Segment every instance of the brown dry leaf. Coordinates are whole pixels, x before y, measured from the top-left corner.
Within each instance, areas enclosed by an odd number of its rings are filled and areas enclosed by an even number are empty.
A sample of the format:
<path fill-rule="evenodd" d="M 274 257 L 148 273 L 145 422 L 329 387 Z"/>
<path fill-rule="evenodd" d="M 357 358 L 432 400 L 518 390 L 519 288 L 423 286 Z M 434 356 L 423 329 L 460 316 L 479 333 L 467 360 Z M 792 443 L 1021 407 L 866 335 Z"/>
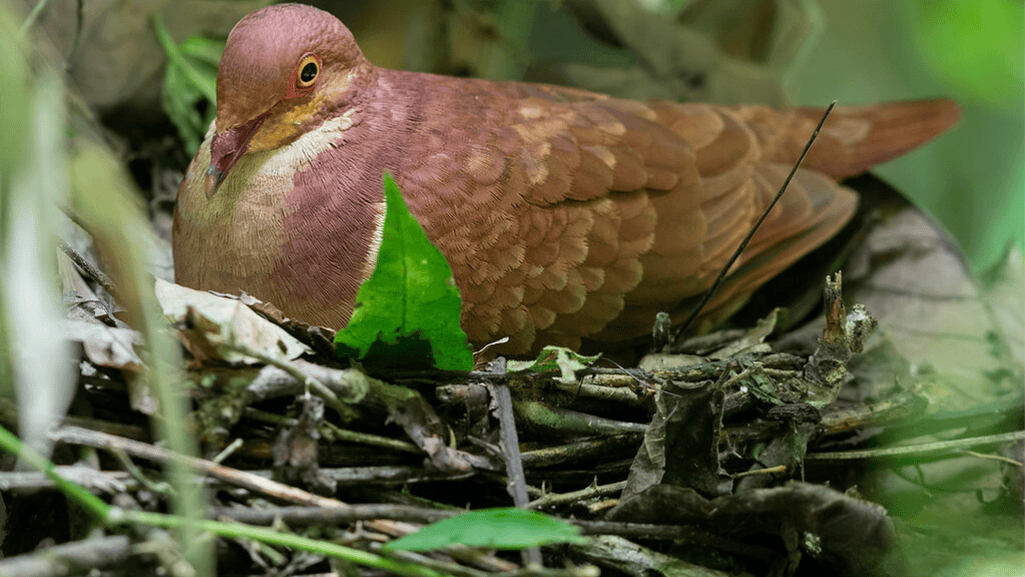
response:
<path fill-rule="evenodd" d="M 880 320 L 876 338 L 871 340 L 858 373 L 857 386 L 847 389 L 859 399 L 882 398 L 895 387 L 915 390 L 928 400 L 928 409 L 910 426 L 890 434 L 898 440 L 918 444 L 1021 430 L 1020 413 L 1009 412 L 1006 407 L 1020 406 L 1022 391 L 1025 280 L 1020 254 L 1010 254 L 1004 264 L 983 281 L 971 274 L 961 252 L 949 235 L 917 208 L 890 199 L 881 206 L 882 219 L 873 228 L 844 271 L 848 293 Z M 1006 462 L 998 461 L 999 448 L 936 461 L 921 457 L 896 466 L 870 461 L 860 486 L 871 489 L 871 498 L 887 507 L 895 516 L 911 520 L 911 526 L 897 525 L 919 574 L 931 574 L 954 559 L 978 558 L 981 550 L 994 557 L 1021 550 L 1021 502 L 1005 484 Z M 917 530 L 920 526 L 936 527 L 927 538 Z M 937 555 L 937 543 L 951 545 Z"/>
<path fill-rule="evenodd" d="M 246 304 L 253 310 L 290 333 L 294 335 L 299 335 L 306 344 L 313 348 L 317 355 L 334 356 L 334 343 L 335 331 L 327 327 L 312 325 L 285 316 L 279 308 L 272 303 L 260 300 L 246 292 L 238 296 L 238 300 Z"/>
<path fill-rule="evenodd" d="M 654 486 L 667 485 L 690 488 L 703 495 L 716 496 L 729 492 L 733 485 L 719 463 L 719 449 L 724 393 L 711 380 L 702 383 L 692 384 L 670 382 L 655 396 L 656 412 L 644 435 L 644 440 L 632 464 L 629 477 L 621 498 L 625 501 Z"/>
<path fill-rule="evenodd" d="M 318 429 L 324 422 L 324 413 L 325 407 L 323 399 L 310 395 L 304 395 L 299 399 L 300 411 L 297 425 L 282 427 L 272 447 L 274 473 L 275 479 L 290 484 L 303 483 L 314 492 L 323 496 L 332 496 L 337 488 L 335 481 L 321 471 L 318 458 L 318 440 L 322 437 Z"/>
<path fill-rule="evenodd" d="M 906 563 L 896 538 L 893 524 L 882 507 L 824 486 L 792 481 L 781 487 L 751 490 L 740 494 L 731 494 L 708 500 L 691 488 L 656 485 L 623 501 L 610 516 L 611 521 L 665 524 L 695 524 L 708 527 L 765 554 L 776 556 L 775 562 L 782 565 L 778 574 L 791 574 L 807 553 L 818 558 L 825 566 L 840 570 L 838 575 L 907 575 Z"/>
<path fill-rule="evenodd" d="M 423 397 L 414 391 L 404 390 L 397 387 L 388 386 L 389 394 L 381 395 L 387 406 L 389 415 L 388 420 L 401 426 L 411 440 L 428 454 L 431 463 L 436 469 L 449 473 L 470 473 L 478 462 L 467 459 L 470 455 L 449 446 L 447 442 L 451 436 L 446 425 Z M 383 391 L 384 387 L 378 387 L 378 391 Z"/>

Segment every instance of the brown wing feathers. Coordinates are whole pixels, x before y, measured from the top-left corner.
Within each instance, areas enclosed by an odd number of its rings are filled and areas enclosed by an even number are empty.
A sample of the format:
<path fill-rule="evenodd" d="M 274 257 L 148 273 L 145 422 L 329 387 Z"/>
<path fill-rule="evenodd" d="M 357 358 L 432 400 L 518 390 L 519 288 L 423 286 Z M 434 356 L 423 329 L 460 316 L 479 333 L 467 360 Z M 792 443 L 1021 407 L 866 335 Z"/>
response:
<path fill-rule="evenodd" d="M 653 118 L 680 139 L 641 155 L 642 162 L 663 165 L 649 172 L 646 196 L 657 217 L 651 247 L 638 256 L 643 269 L 640 282 L 623 298 L 624 311 L 609 325 L 589 335 L 594 338 L 620 339 L 648 331 L 655 311 L 672 309 L 666 303 L 671 299 L 683 300 L 705 289 L 778 190 L 823 110 L 803 109 L 782 113 L 760 107 L 732 108 L 653 102 L 647 112 L 621 124 L 628 128 L 620 141 L 651 145 L 647 135 L 663 135 L 643 123 Z M 957 118 L 957 107 L 948 101 L 934 101 L 922 107 L 922 103 L 839 109 L 836 121 L 822 130 L 827 137 L 797 176 L 734 267 L 730 278 L 708 305 L 703 317 L 720 319 L 740 306 L 755 289 L 837 233 L 857 208 L 857 195 L 816 170 L 827 170 L 833 178 L 862 171 L 873 164 L 898 155 L 934 137 Z M 676 183 L 666 191 L 651 190 L 651 175 L 666 165 L 675 171 Z M 674 146 L 678 157 L 688 159 L 686 165 L 672 162 Z M 551 328 L 557 330 L 577 319 L 567 318 Z M 582 332 L 589 333 L 600 325 L 600 319 Z M 639 104 L 630 102 L 633 113 Z M 895 135 L 894 126 L 904 127 Z M 596 302 L 587 309 L 599 309 Z"/>
<path fill-rule="evenodd" d="M 803 109 L 780 112 L 762 107 L 724 107 L 657 102 L 646 104 L 560 90 L 529 87 L 509 107 L 509 120 L 523 147 L 508 170 L 522 172 L 524 202 L 514 209 L 523 225 L 519 239 L 503 249 L 479 249 L 481 260 L 500 261 L 502 250 L 520 254 L 495 280 L 506 298 L 487 297 L 472 283 L 463 293 L 468 302 L 463 319 L 475 338 L 509 333 L 519 345 L 535 340 L 575 345 L 581 336 L 617 340 L 648 332 L 654 313 L 705 290 L 773 197 L 813 129 L 821 110 Z M 852 215 L 858 202 L 855 195 L 815 169 L 829 169 L 838 176 L 897 154 L 937 134 L 949 121 L 950 105 L 941 102 L 922 115 L 920 107 L 899 104 L 892 110 L 876 107 L 839 109 L 835 123 L 827 123 L 813 163 L 809 160 L 734 267 L 732 276 L 710 303 L 704 316 L 718 318 L 738 307 L 752 291 L 837 232 Z M 911 127 L 896 140 L 887 124 Z M 507 91 L 524 85 L 501 85 Z M 909 124 L 900 116 L 913 113 Z"/>

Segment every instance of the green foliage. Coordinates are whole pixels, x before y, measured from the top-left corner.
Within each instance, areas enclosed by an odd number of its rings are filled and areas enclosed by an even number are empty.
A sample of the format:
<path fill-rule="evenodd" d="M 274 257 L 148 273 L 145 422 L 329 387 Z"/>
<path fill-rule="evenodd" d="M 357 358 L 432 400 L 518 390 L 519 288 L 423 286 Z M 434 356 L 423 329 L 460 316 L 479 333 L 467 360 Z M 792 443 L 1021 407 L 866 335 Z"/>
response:
<path fill-rule="evenodd" d="M 417 532 L 395 540 L 385 545 L 385 549 L 394 549 L 410 551 L 422 551 L 438 549 L 451 545 L 458 544 L 475 547 L 501 549 L 520 549 L 558 543 L 584 543 L 587 539 L 580 534 L 580 529 L 568 522 L 535 511 L 513 508 L 497 508 L 470 512 L 432 524 Z"/>
<path fill-rule="evenodd" d="M 506 368 L 509 373 L 527 372 L 542 373 L 559 371 L 562 382 L 576 382 L 575 373 L 588 367 L 598 360 L 600 355 L 591 356 L 581 355 L 567 348 L 554 346 L 545 346 L 535 359 L 524 361 L 508 360 Z"/>
<path fill-rule="evenodd" d="M 159 17 L 154 16 L 152 21 L 155 32 L 168 58 L 162 93 L 163 108 L 175 125 L 186 146 L 187 152 L 191 155 L 197 151 L 210 124 L 214 119 L 216 111 L 216 76 L 219 62 L 225 43 L 194 36 L 180 46 L 174 43 Z M 200 113 L 198 106 L 202 102 L 208 102 L 204 115 Z"/>
<path fill-rule="evenodd" d="M 337 333 L 335 340 L 336 352 L 341 357 L 354 358 L 369 366 L 415 369 L 432 368 L 460 371 L 471 370 L 473 362 L 466 335 L 460 327 L 461 298 L 450 268 L 444 257 L 428 240 L 421 226 L 409 212 L 398 187 L 386 171 L 384 178 L 386 209 L 382 240 L 375 269 L 371 276 L 359 289 L 356 307 L 347 327 Z"/>

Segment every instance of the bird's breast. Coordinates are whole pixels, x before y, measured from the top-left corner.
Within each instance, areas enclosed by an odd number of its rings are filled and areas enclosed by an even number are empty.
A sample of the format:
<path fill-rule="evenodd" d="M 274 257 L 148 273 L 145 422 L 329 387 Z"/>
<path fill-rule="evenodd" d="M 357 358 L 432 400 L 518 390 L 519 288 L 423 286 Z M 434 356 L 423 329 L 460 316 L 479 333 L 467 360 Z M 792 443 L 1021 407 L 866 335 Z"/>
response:
<path fill-rule="evenodd" d="M 174 240 L 176 281 L 195 288 L 231 293 L 243 291 L 281 306 L 288 315 L 339 329 L 348 322 L 359 286 L 373 269 L 383 220 L 382 190 L 359 190 L 361 178 L 346 159 L 347 131 L 353 126 L 352 115 L 340 115 L 303 134 L 291 143 L 274 150 L 247 154 L 237 163 L 219 189 L 207 199 L 202 183 L 209 161 L 209 139 L 204 143 L 190 166 L 179 191 Z"/>

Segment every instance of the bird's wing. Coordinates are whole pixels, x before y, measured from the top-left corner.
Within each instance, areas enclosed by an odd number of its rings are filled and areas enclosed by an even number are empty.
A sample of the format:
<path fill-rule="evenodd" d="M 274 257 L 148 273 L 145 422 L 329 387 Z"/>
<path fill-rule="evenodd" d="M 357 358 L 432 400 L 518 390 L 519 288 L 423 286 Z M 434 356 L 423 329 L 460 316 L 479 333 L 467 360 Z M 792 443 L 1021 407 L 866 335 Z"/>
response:
<path fill-rule="evenodd" d="M 425 192 L 411 195 L 411 207 L 453 267 L 463 293 L 465 327 L 477 343 L 505 335 L 514 338 L 513 350 L 528 348 L 541 332 L 546 341 L 575 345 L 583 335 L 624 339 L 650 329 L 652 314 L 705 289 L 774 193 L 779 180 L 764 156 L 756 133 L 735 112 L 719 107 L 626 101 L 580 91 L 511 83 L 459 82 L 432 77 L 438 82 L 425 91 L 451 108 L 423 111 L 424 125 L 410 135 L 409 149 L 426 152 L 398 170 L 404 185 Z M 792 238 L 789 249 L 753 268 L 751 279 L 774 274 L 843 225 L 852 209 L 851 197 L 826 177 L 802 176 L 803 189 L 775 210 L 755 242 L 749 261 L 780 238 Z M 638 311 L 612 326 L 608 324 L 624 311 Z M 824 227 L 822 221 L 839 217 Z"/>

